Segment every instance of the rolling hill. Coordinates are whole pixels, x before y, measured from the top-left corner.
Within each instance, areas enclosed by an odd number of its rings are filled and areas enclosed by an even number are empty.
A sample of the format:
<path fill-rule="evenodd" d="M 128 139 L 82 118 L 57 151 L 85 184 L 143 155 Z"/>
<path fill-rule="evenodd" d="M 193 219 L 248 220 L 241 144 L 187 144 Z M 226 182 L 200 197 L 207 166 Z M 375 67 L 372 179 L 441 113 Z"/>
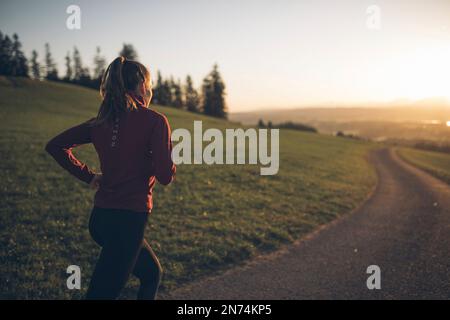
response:
<path fill-rule="evenodd" d="M 266 122 L 270 120 L 275 124 L 287 121 L 302 123 L 314 126 L 321 132 L 330 134 L 340 131 L 376 140 L 398 139 L 411 140 L 426 140 L 450 143 L 450 129 L 447 125 L 447 121 L 450 121 L 450 105 L 446 100 L 438 99 L 426 99 L 416 102 L 398 101 L 391 104 L 373 105 L 365 107 L 342 107 L 328 108 L 324 107 L 275 110 L 264 110 L 260 111 L 231 113 L 230 119 L 248 125 L 255 125 L 260 118 Z"/>
<path fill-rule="evenodd" d="M 376 175 L 365 159 L 367 152 L 376 146 L 370 143 L 318 134 L 280 130 L 280 171 L 275 176 L 259 176 L 259 166 L 245 165 L 182 165 L 178 167 L 176 180 L 168 187 L 157 186 L 154 193 L 155 205 L 146 235 L 160 259 L 165 272 L 161 289 L 161 295 L 180 285 L 234 266 L 258 254 L 274 250 L 303 236 L 320 226 L 354 209 L 365 199 L 376 183 Z M 2 157 L 0 176 L 1 199 L 0 216 L 0 266 L 2 271 L 0 276 L 1 298 L 63 299 L 81 298 L 85 292 L 99 249 L 90 238 L 87 227 L 93 196 L 92 191 L 60 168 L 44 151 L 45 144 L 54 135 L 95 115 L 100 101 L 97 91 L 66 84 L 0 77 L 0 150 Z M 205 128 L 212 127 L 222 129 L 236 127 L 234 123 L 161 106 L 151 106 L 167 116 L 173 128 L 185 128 L 192 130 L 193 120 L 202 120 Z M 71 264 L 80 265 L 82 272 L 82 289 L 73 291 L 66 289 L 66 268 Z M 87 145 L 76 149 L 77 156 L 94 168 L 98 168 L 98 162 L 93 146 Z M 137 282 L 133 279 L 123 293 L 123 298 L 133 298 Z"/>
<path fill-rule="evenodd" d="M 405 160 L 411 164 L 421 169 L 450 184 L 450 154 L 446 153 L 413 149 L 411 148 L 400 148 L 399 151 L 400 156 Z"/>

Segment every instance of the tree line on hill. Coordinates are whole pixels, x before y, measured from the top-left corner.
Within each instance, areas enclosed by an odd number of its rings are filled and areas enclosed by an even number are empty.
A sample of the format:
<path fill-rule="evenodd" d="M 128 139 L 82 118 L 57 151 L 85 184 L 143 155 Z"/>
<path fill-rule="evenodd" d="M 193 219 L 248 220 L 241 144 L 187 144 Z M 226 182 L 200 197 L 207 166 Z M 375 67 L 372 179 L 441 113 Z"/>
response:
<path fill-rule="evenodd" d="M 273 124 L 272 121 L 268 121 L 267 124 L 261 119 L 258 122 L 257 126 L 260 128 L 267 128 L 272 129 L 270 128 L 290 129 L 300 131 L 304 131 L 308 132 L 317 133 L 318 132 L 316 128 L 312 127 L 312 126 L 301 123 L 291 122 L 293 121 L 282 122 L 277 124 Z"/>
<path fill-rule="evenodd" d="M 81 54 L 75 46 L 72 52 L 67 52 L 65 59 L 65 74 L 61 77 L 51 52 L 50 45 L 46 42 L 43 62 L 39 62 L 39 56 L 36 50 L 32 51 L 29 61 L 22 50 L 22 45 L 17 34 L 10 37 L 0 32 L 0 75 L 32 78 L 38 80 L 58 81 L 75 84 L 95 89 L 99 89 L 102 76 L 107 67 L 107 62 L 98 46 L 93 61 L 94 66 L 92 70 L 83 64 Z M 225 85 L 216 63 L 211 72 L 204 78 L 200 90 L 196 89 L 191 76 L 187 75 L 183 84 L 180 79 L 174 80 L 173 75 L 165 79 L 159 70 L 156 77 L 156 83 L 153 87 L 153 103 L 172 107 L 221 118 L 227 118 L 227 108 L 225 98 Z M 124 43 L 119 54 L 131 60 L 137 60 L 138 55 L 133 45 Z"/>

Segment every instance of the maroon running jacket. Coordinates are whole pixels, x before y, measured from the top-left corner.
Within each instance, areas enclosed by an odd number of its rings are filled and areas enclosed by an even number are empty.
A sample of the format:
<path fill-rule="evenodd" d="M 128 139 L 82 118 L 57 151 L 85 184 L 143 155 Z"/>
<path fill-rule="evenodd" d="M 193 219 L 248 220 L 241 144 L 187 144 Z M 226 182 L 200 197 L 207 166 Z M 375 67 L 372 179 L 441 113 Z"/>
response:
<path fill-rule="evenodd" d="M 167 186 L 172 180 L 177 169 L 171 160 L 172 145 L 170 137 L 171 131 L 167 118 L 163 115 L 144 106 L 140 103 L 137 110 L 123 113 L 112 125 L 93 126 L 90 120 L 65 131 L 48 142 L 46 150 L 63 168 L 82 181 L 90 183 L 94 175 L 87 165 L 78 160 L 72 153 L 72 149 L 83 144 L 93 143 L 99 157 L 102 175 L 100 186 L 95 195 L 94 205 L 103 208 L 123 209 L 141 212 L 150 212 L 152 208 L 152 191 L 156 179 L 162 184 Z"/>

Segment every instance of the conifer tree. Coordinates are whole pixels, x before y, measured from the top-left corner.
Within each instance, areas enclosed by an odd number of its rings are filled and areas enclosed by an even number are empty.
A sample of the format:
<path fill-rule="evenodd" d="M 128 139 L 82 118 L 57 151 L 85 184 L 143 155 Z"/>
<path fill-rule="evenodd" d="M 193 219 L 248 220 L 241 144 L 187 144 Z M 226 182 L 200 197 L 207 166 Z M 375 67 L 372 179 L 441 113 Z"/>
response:
<path fill-rule="evenodd" d="M 31 73 L 34 79 L 40 80 L 41 78 L 40 68 L 41 68 L 39 63 L 38 60 L 38 54 L 36 50 L 33 50 L 32 52 L 31 65 Z"/>
<path fill-rule="evenodd" d="M 46 74 L 45 78 L 48 80 L 58 80 L 58 72 L 52 56 L 50 50 L 50 46 L 47 42 L 45 45 L 45 66 Z"/>
<path fill-rule="evenodd" d="M 182 109 L 184 107 L 184 103 L 182 93 L 181 84 L 179 79 L 177 82 L 172 81 L 173 95 L 173 101 L 172 106 L 176 108 Z"/>
<path fill-rule="evenodd" d="M 12 69 L 12 74 L 10 75 L 21 77 L 28 77 L 28 65 L 27 60 L 24 54 L 21 49 L 22 45 L 19 40 L 19 38 L 17 34 L 13 34 L 12 55 L 11 59 Z"/>
<path fill-rule="evenodd" d="M 65 58 L 65 62 L 66 72 L 64 79 L 65 81 L 69 82 L 73 80 L 73 72 L 72 63 L 71 59 L 70 52 L 67 52 L 67 54 Z"/>
<path fill-rule="evenodd" d="M 185 93 L 185 104 L 188 111 L 195 112 L 199 112 L 199 96 L 197 90 L 194 88 L 192 79 L 190 75 L 189 74 L 186 78 Z"/>
<path fill-rule="evenodd" d="M 124 43 L 122 48 L 120 52 L 119 51 L 119 55 L 124 57 L 130 60 L 136 60 L 138 59 L 138 55 L 136 50 L 132 44 L 128 44 Z"/>
<path fill-rule="evenodd" d="M 208 76 L 204 78 L 202 89 L 202 104 L 203 112 L 208 115 L 220 118 L 227 118 L 227 114 L 225 98 L 225 85 L 218 70 L 218 66 L 216 63 Z"/>

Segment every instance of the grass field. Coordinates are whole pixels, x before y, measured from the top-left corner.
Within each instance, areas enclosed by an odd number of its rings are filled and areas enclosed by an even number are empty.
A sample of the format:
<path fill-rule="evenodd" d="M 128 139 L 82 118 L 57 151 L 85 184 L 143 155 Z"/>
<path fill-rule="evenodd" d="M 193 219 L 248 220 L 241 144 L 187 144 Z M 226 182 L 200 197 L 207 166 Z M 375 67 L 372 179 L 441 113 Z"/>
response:
<path fill-rule="evenodd" d="M 259 166 L 243 165 L 179 165 L 175 182 L 167 187 L 157 186 L 154 195 L 155 205 L 147 232 L 147 238 L 160 258 L 164 271 L 161 294 L 200 277 L 213 274 L 240 263 L 253 256 L 274 250 L 301 237 L 321 225 L 349 212 L 364 200 L 376 182 L 376 175 L 364 158 L 373 145 L 365 142 L 309 133 L 282 130 L 280 134 L 280 170 L 276 176 L 259 176 Z M 1 298 L 62 299 L 80 299 L 85 292 L 99 249 L 88 234 L 87 224 L 92 203 L 93 192 L 60 168 L 44 150 L 45 143 L 54 135 L 95 115 L 99 104 L 98 93 L 84 88 L 57 83 L 45 83 L 21 79 L 0 78 L 0 150 L 2 157 L 0 173 L 1 202 L 0 213 L 0 276 Z M 203 120 L 204 127 L 235 128 L 236 124 L 174 109 L 156 106 L 157 110 L 167 115 L 173 128 L 193 128 L 193 120 Z M 72 264 L 80 265 L 82 272 L 82 290 L 69 291 L 66 287 L 66 267 Z M 98 168 L 97 157 L 92 146 L 82 146 L 76 152 L 78 157 L 94 168 Z M 134 278 L 123 293 L 123 298 L 134 298 L 137 282 Z"/>
<path fill-rule="evenodd" d="M 408 148 L 399 149 L 399 153 L 402 158 L 408 162 L 416 166 L 445 181 L 450 184 L 450 154 L 430 151 L 426 151 Z"/>

